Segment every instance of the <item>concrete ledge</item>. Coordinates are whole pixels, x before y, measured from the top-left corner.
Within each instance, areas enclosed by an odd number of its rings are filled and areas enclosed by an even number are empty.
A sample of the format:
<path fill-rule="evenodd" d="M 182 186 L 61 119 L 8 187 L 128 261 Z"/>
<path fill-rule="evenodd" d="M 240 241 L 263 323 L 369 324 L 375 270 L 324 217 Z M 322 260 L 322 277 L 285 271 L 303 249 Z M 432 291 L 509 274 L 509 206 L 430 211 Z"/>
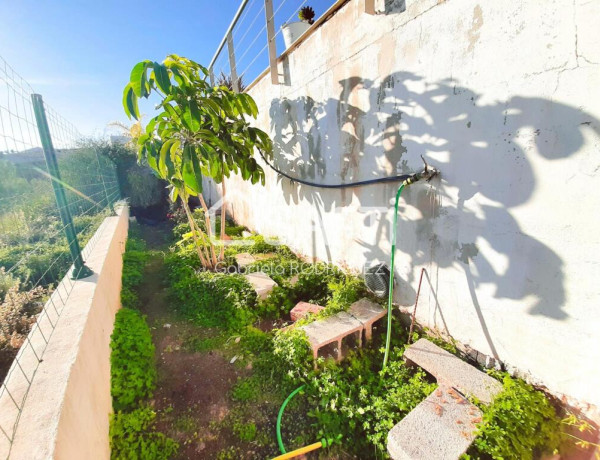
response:
<path fill-rule="evenodd" d="M 434 344 L 426 339 L 422 338 L 405 350 L 404 357 L 408 363 L 413 363 L 421 367 L 434 376 L 440 384 L 444 384 L 458 389 L 465 394 L 474 396 L 484 403 L 489 404 L 495 396 L 502 391 L 502 384 L 493 378 Z"/>
<path fill-rule="evenodd" d="M 474 439 L 476 424 L 481 420 L 482 412 L 453 389 L 441 386 L 414 409 L 388 433 L 387 448 L 390 455 L 394 460 L 456 460 L 466 451 Z"/>
<path fill-rule="evenodd" d="M 24 345 L 19 353 L 19 359 L 23 372 L 13 371 L 5 382 L 12 393 L 26 397 L 16 429 L 9 459 L 109 459 L 109 414 L 112 410 L 110 391 L 110 336 L 112 332 L 115 314 L 120 305 L 122 259 L 128 228 L 128 207 L 119 209 L 119 215 L 105 219 L 86 248 L 86 264 L 95 274 L 82 280 L 73 281 L 65 277 L 55 291 L 45 308 L 49 312 L 39 319 L 40 327 L 33 330 L 29 337 L 31 346 Z M 4 393 L 0 399 L 0 423 L 9 423 L 14 414 L 14 405 Z M 7 442 L 0 443 L 0 455 L 6 455 Z M 42 361 L 39 366 L 34 351 L 42 351 Z M 55 324 L 53 332 L 50 323 Z M 48 342 L 46 347 L 43 335 Z"/>

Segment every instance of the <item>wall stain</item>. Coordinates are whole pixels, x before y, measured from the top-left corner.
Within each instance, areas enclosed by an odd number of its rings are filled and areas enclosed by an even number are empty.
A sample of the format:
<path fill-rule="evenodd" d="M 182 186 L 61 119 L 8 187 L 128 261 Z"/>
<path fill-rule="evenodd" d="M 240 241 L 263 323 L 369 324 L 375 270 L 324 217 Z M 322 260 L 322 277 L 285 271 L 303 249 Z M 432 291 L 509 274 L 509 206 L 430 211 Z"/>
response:
<path fill-rule="evenodd" d="M 473 52 L 474 48 L 480 37 L 480 30 L 483 25 L 483 17 L 482 10 L 480 5 L 476 5 L 473 12 L 472 26 L 468 33 L 468 37 L 469 45 L 467 49 L 469 53 Z"/>

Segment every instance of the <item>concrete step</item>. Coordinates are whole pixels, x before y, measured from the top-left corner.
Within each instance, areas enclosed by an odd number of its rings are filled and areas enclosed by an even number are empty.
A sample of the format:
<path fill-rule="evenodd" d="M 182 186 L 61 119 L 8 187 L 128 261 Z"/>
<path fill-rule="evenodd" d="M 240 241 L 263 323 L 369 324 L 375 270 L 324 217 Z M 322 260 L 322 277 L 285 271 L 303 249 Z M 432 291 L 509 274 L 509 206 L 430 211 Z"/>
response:
<path fill-rule="evenodd" d="M 478 369 L 439 347 L 426 339 L 422 338 L 405 350 L 404 357 L 408 363 L 418 365 L 435 377 L 439 384 L 458 389 L 465 395 L 471 395 L 488 405 L 495 395 L 502 391 L 501 383 Z"/>
<path fill-rule="evenodd" d="M 259 298 L 264 300 L 276 285 L 278 284 L 267 275 L 261 272 L 249 273 L 251 274 L 244 275 L 248 281 L 254 288 Z"/>
<path fill-rule="evenodd" d="M 240 268 L 246 267 L 258 261 L 269 259 L 275 257 L 275 253 L 256 254 L 244 253 L 240 253 L 235 255 L 236 262 Z"/>
<path fill-rule="evenodd" d="M 466 451 L 474 439 L 476 424 L 480 422 L 482 414 L 480 410 L 452 388 L 441 386 L 414 409 L 388 433 L 387 448 L 390 455 L 394 460 L 456 460 Z"/>

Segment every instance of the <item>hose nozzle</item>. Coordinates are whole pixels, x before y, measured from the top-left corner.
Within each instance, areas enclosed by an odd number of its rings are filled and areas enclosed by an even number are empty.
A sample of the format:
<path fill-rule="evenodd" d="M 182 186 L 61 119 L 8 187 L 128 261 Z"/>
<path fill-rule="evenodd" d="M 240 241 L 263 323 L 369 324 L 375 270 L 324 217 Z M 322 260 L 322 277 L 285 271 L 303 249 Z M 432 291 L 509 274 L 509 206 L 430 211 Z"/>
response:
<path fill-rule="evenodd" d="M 421 154 L 421 157 L 424 163 L 424 169 L 419 173 L 418 174 L 418 180 L 425 180 L 428 182 L 440 173 L 438 169 L 429 165 L 428 164 L 423 156 Z"/>
<path fill-rule="evenodd" d="M 429 165 L 428 164 L 422 155 L 421 156 L 424 163 L 424 169 L 420 172 L 414 174 L 404 181 L 404 185 L 409 185 L 418 181 L 423 180 L 429 182 L 436 176 L 441 173 L 438 169 Z"/>

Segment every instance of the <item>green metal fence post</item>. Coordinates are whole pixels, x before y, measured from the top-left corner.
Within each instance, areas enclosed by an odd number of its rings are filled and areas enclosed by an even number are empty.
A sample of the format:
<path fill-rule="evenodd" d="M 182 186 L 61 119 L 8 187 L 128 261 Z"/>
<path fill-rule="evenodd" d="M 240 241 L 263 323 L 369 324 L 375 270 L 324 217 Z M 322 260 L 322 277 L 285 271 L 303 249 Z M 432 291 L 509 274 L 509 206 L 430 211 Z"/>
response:
<path fill-rule="evenodd" d="M 59 169 L 46 115 L 44 108 L 42 96 L 38 94 L 31 95 L 36 120 L 45 159 L 50 176 L 57 204 L 72 258 L 74 266 L 71 275 L 71 279 L 79 279 L 87 277 L 94 273 L 85 265 L 81 255 L 81 252 L 71 214 L 69 210 L 64 189 L 61 181 Z"/>

